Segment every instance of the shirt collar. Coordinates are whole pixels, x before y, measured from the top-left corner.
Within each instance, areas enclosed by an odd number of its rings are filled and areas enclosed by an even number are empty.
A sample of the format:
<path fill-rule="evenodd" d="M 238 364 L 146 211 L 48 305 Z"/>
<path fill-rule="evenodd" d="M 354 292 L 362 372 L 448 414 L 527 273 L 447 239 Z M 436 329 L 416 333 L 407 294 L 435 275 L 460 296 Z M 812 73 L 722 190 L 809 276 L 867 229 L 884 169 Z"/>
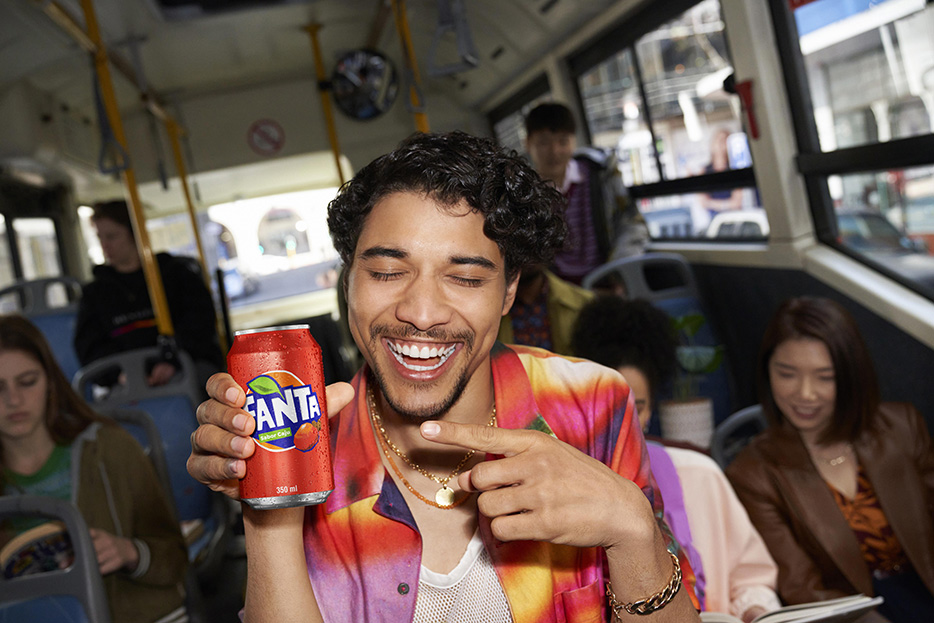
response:
<path fill-rule="evenodd" d="M 571 158 L 567 165 L 563 184 L 560 190 L 564 195 L 568 192 L 572 184 L 580 183 L 584 181 L 584 175 L 580 164 L 575 158 Z"/>
<path fill-rule="evenodd" d="M 331 442 L 335 487 L 325 504 L 326 512 L 330 514 L 358 501 L 381 493 L 387 473 L 381 462 L 380 450 L 373 435 L 367 404 L 368 367 L 364 366 L 353 379 L 355 399 L 331 421 Z M 497 419 L 499 428 L 520 429 L 530 428 L 551 432 L 540 415 L 525 368 L 516 352 L 496 341 L 491 353 L 491 361 Z"/>

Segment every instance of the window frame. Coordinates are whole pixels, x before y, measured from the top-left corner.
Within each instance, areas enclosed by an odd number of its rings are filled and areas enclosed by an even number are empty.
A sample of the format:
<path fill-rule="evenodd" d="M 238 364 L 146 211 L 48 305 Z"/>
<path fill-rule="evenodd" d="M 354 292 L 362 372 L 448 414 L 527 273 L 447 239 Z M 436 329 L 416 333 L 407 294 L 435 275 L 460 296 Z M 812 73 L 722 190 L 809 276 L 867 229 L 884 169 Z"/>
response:
<path fill-rule="evenodd" d="M 797 150 L 795 162 L 798 171 L 803 178 L 818 241 L 894 280 L 922 296 L 930 296 L 917 283 L 839 242 L 836 214 L 828 185 L 828 177 L 864 173 L 875 173 L 891 170 L 934 165 L 934 133 L 842 148 L 827 152 L 822 151 L 819 140 L 805 61 L 800 49 L 798 30 L 793 11 L 786 0 L 768 0 L 795 135 Z"/>
<path fill-rule="evenodd" d="M 613 56 L 627 49 L 631 53 L 647 125 L 653 137 L 653 152 L 661 181 L 627 187 L 629 194 L 635 200 L 749 188 L 756 188 L 755 163 L 750 167 L 670 179 L 666 179 L 660 156 L 656 147 L 657 142 L 654 124 L 639 61 L 636 45 L 643 36 L 700 4 L 704 0 L 671 0 L 665 3 L 646 3 L 566 58 L 566 62 L 579 109 L 584 110 L 583 98 L 580 91 L 579 78 L 584 74 Z M 727 244 L 745 240 L 741 239 L 722 240 L 699 237 L 677 238 L 667 237 L 654 237 L 651 242 L 700 242 L 714 244 Z M 584 119 L 588 138 L 590 138 L 590 128 Z"/>
<path fill-rule="evenodd" d="M 528 103 L 549 92 L 551 88 L 547 75 L 543 72 L 526 85 L 490 111 L 487 116 L 488 123 L 491 136 L 495 136 L 495 128 L 496 124 L 513 114 L 520 111 Z"/>

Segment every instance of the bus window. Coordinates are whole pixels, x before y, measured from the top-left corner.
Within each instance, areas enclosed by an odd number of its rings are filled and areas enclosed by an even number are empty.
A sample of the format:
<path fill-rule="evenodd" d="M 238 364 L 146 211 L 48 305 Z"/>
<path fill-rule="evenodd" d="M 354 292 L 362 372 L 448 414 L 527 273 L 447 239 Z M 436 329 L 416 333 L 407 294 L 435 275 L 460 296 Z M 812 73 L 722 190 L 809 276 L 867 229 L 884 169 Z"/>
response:
<path fill-rule="evenodd" d="M 831 177 L 829 185 L 834 202 L 838 242 L 851 251 L 889 271 L 918 284 L 924 293 L 934 298 L 934 178 L 934 166 L 869 173 L 862 173 Z"/>
<path fill-rule="evenodd" d="M 636 45 L 636 54 L 648 100 L 655 137 L 666 180 L 704 173 L 747 167 L 752 165 L 739 117 L 739 107 L 732 97 L 723 90 L 723 80 L 733 72 L 726 44 L 719 3 L 715 0 L 707 0 L 694 7 L 676 19 L 643 36 Z"/>
<path fill-rule="evenodd" d="M 724 90 L 724 82 L 733 72 L 718 0 L 703 0 L 682 14 L 670 15 L 647 32 L 631 32 L 624 21 L 616 30 L 620 42 L 615 49 L 605 49 L 610 40 L 581 51 L 572 62 L 594 146 L 616 150 L 620 172 L 633 197 L 639 199 L 653 239 L 702 237 L 712 219 L 725 212 L 759 210 L 752 219 L 757 223 L 765 218 L 755 186 L 752 157 L 741 121 L 738 98 Z M 725 231 L 733 231 L 732 239 L 760 239 L 767 235 L 768 227 L 743 227 L 739 221 L 730 220 Z M 678 180 L 679 195 L 671 196 L 673 189 L 665 184 Z M 674 222 L 685 218 L 689 221 L 676 226 Z"/>
<path fill-rule="evenodd" d="M 794 14 L 801 52 L 804 58 L 814 117 L 822 150 L 826 152 L 844 148 L 931 133 L 934 122 L 934 37 L 934 6 L 925 7 L 925 0 L 867 0 L 847 2 L 820 0 L 799 7 Z"/>
<path fill-rule="evenodd" d="M 214 250 L 216 265 L 222 269 L 232 308 L 331 288 L 335 285 L 340 262 L 329 235 L 327 224 L 327 205 L 336 194 L 338 188 L 326 188 L 242 200 L 211 206 L 208 210 L 211 226 L 203 228 L 212 233 L 210 244 Z"/>
<path fill-rule="evenodd" d="M 59 254 L 55 223 L 51 218 L 14 218 L 11 223 L 17 241 L 18 253 L 23 272 L 23 279 L 30 280 L 45 277 L 59 276 L 63 273 Z"/>
<path fill-rule="evenodd" d="M 512 149 L 521 154 L 525 153 L 525 134 L 524 119 L 527 113 L 538 104 L 554 100 L 546 77 L 543 76 L 533 82 L 491 113 L 491 120 L 494 136 L 500 146 L 506 149 Z"/>
<path fill-rule="evenodd" d="M 930 257 L 934 234 L 934 38 L 934 6 L 921 0 L 858 0 L 847 2 L 818 0 L 791 9 L 784 5 L 773 5 L 779 48 L 784 50 L 785 76 L 800 149 L 798 165 L 806 179 L 819 240 L 861 260 L 925 296 L 934 299 L 934 258 Z"/>
<path fill-rule="evenodd" d="M 632 61 L 632 51 L 627 48 L 580 76 L 579 81 L 585 112 L 595 146 L 617 150 L 620 171 L 626 186 L 656 182 L 660 180 L 653 147 L 653 140 L 645 115 Z"/>
<path fill-rule="evenodd" d="M 752 207 L 745 209 L 719 212 L 712 215 L 707 208 L 712 193 L 695 193 L 661 196 L 638 199 L 638 206 L 645 220 L 651 237 L 658 240 L 686 239 L 704 237 L 711 240 L 741 240 L 760 241 L 768 237 L 769 227 L 764 210 L 759 207 L 756 192 L 752 189 L 736 189 L 732 192 L 742 193 L 742 201 Z"/>

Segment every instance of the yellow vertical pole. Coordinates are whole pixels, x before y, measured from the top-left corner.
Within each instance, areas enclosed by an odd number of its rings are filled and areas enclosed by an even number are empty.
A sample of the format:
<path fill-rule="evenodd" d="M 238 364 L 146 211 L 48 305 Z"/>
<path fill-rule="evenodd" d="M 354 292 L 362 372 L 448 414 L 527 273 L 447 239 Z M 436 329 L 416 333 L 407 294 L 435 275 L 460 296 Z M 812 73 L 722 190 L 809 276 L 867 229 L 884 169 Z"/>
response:
<path fill-rule="evenodd" d="M 408 21 L 405 0 L 391 0 L 397 29 L 403 49 L 406 65 L 412 73 L 413 82 L 409 86 L 409 97 L 414 116 L 416 129 L 420 132 L 430 132 L 427 115 L 424 111 L 424 103 L 421 96 L 421 81 L 416 58 L 414 53 Z"/>
<path fill-rule="evenodd" d="M 129 213 L 135 234 L 147 285 L 155 316 L 157 329 L 160 335 L 171 337 L 174 333 L 160 272 L 152 252 L 133 167 L 128 165 L 121 173 L 128 197 Z M 97 77 L 105 110 L 115 138 L 126 153 L 127 142 L 114 91 L 105 48 L 103 44 L 92 0 L 81 0 L 88 37 L 96 47 L 93 52 Z"/>
<path fill-rule="evenodd" d="M 199 262 L 201 266 L 206 286 L 210 289 L 211 284 L 199 227 L 197 221 L 195 207 L 189 190 L 187 172 L 179 138 L 181 130 L 176 121 L 167 117 L 164 122 L 170 141 L 177 172 L 183 192 L 196 246 Z"/>
<path fill-rule="evenodd" d="M 187 170 L 180 143 L 181 128 L 174 119 L 167 117 L 163 120 L 169 137 L 177 172 L 185 199 L 188 213 L 204 281 L 209 293 L 211 289 L 211 277 L 209 273 L 199 227 L 196 216 L 196 212 L 189 188 Z M 228 347 L 225 333 L 220 324 L 220 318 L 218 318 L 219 323 L 217 329 L 219 344 L 224 352 Z"/>
<path fill-rule="evenodd" d="M 343 185 L 345 181 L 340 159 L 341 154 L 331 102 L 327 89 L 321 86 L 327 79 L 326 71 L 323 62 L 317 35 L 322 26 L 316 23 L 312 23 L 304 27 L 310 38 L 315 64 L 321 102 L 331 148 L 341 185 Z"/>

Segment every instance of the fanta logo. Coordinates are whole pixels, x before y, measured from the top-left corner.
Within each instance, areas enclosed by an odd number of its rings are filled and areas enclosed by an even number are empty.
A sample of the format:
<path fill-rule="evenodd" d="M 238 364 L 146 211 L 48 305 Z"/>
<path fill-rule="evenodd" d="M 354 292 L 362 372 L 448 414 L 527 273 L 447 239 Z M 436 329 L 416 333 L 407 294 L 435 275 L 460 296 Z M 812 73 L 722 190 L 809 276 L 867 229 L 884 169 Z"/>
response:
<path fill-rule="evenodd" d="M 246 397 L 245 410 L 253 416 L 256 422 L 256 429 L 253 436 L 260 446 L 268 450 L 279 451 L 288 450 L 295 447 L 306 452 L 312 449 L 318 442 L 318 432 L 321 426 L 321 410 L 317 396 L 310 386 L 301 384 L 300 380 L 291 373 L 284 371 L 273 371 L 256 377 L 247 384 L 249 391 Z"/>

